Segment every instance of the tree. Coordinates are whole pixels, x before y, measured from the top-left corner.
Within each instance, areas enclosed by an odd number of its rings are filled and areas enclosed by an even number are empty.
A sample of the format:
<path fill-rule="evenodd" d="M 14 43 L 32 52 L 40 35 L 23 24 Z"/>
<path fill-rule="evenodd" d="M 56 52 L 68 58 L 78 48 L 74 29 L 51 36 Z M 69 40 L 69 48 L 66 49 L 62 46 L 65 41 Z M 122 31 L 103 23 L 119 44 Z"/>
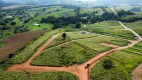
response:
<path fill-rule="evenodd" d="M 81 23 L 76 23 L 76 28 L 80 29 L 81 27 Z"/>
<path fill-rule="evenodd" d="M 15 55 L 11 53 L 10 55 L 9 53 L 9 58 L 11 58 Z"/>
<path fill-rule="evenodd" d="M 110 60 L 105 60 L 103 64 L 105 70 L 106 69 L 111 69 L 113 66 L 113 62 Z"/>
<path fill-rule="evenodd" d="M 66 33 L 64 33 L 62 35 L 64 41 L 66 38 Z"/>

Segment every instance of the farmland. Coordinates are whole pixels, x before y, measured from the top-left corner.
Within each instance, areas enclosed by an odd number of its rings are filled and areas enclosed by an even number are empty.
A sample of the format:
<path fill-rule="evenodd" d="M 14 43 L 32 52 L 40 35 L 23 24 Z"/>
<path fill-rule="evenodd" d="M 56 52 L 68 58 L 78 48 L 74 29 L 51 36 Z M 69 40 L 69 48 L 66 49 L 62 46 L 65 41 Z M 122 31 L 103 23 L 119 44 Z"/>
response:
<path fill-rule="evenodd" d="M 36 40 L 40 35 L 41 37 L 41 33 L 42 34 L 46 31 L 34 31 L 36 32 L 31 32 L 21 33 L 11 36 L 4 40 L 2 44 L 0 45 L 4 45 L 0 48 L 0 56 L 1 54 L 0 61 L 1 61 L 6 58 L 8 57 L 8 55 L 12 53 L 13 55 L 14 53 L 15 52 L 21 49 L 22 48 L 23 48 L 29 43 L 33 40 Z"/>

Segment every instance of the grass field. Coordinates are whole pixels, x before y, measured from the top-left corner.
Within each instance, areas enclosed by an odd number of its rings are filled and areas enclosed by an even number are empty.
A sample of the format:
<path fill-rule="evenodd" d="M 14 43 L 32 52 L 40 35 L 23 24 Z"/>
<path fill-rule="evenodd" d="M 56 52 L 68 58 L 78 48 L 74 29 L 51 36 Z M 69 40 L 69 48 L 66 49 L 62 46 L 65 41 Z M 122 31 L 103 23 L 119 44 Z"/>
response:
<path fill-rule="evenodd" d="M 108 35 L 116 37 L 118 37 L 126 39 L 135 39 L 135 36 L 133 35 L 134 34 L 129 31 L 125 30 L 124 29 L 118 22 L 112 21 L 106 21 L 104 22 L 97 23 L 93 24 L 87 26 L 89 27 L 83 28 L 83 29 L 90 32 L 94 32 L 100 34 Z"/>
<path fill-rule="evenodd" d="M 135 21 L 137 22 L 128 23 L 124 23 L 126 26 L 132 29 L 136 32 L 142 36 L 142 28 L 141 24 L 142 26 L 142 21 Z"/>
<path fill-rule="evenodd" d="M 96 54 L 88 50 L 84 49 L 84 48 L 77 45 L 73 43 L 69 43 L 67 44 L 66 44 L 60 47 L 52 48 L 54 49 L 44 51 L 44 52 L 34 59 L 32 63 L 30 64 L 35 65 L 50 66 L 69 66 L 77 64 L 81 64 L 85 62 L 96 55 Z"/>
<path fill-rule="evenodd" d="M 36 40 L 37 41 L 32 42 L 28 45 L 22 50 L 16 54 L 12 60 L 13 63 L 18 64 L 19 62 L 19 64 L 24 62 L 32 56 L 30 55 L 34 55 L 33 54 L 38 48 L 40 46 L 53 35 L 58 33 L 63 31 L 61 30 L 63 29 L 57 29 L 57 30 L 45 33 L 45 34 Z"/>
<path fill-rule="evenodd" d="M 82 32 L 67 32 L 67 36 L 68 36 L 72 39 L 80 39 L 92 37 L 97 37 L 98 35 L 99 34 L 92 33 L 82 34 L 83 30 Z"/>
<path fill-rule="evenodd" d="M 76 76 L 70 73 L 64 72 L 39 72 L 35 73 L 23 72 L 6 72 L 0 71 L 0 80 L 42 80 L 40 79 L 45 80 L 79 80 Z"/>
<path fill-rule="evenodd" d="M 108 36 L 100 35 L 100 36 L 92 38 L 87 39 L 79 40 L 76 42 L 83 44 L 83 45 L 88 47 L 100 53 L 111 49 L 110 47 L 107 47 L 100 44 L 102 42 L 106 42 L 114 44 L 120 46 L 124 46 L 128 45 L 129 41 L 121 39 Z"/>
<path fill-rule="evenodd" d="M 0 53 L 1 57 L 0 55 L 0 61 L 1 61 L 6 58 L 8 57 L 8 55 L 12 53 L 13 54 L 17 51 L 24 47 L 33 40 L 34 40 L 38 37 L 42 35 L 40 34 L 42 34 L 46 31 L 37 31 L 33 32 L 28 32 L 16 34 L 12 36 L 10 36 L 2 42 L 6 44 L 5 45 L 1 44 L 2 45 L 4 46 L 1 48 L 0 49 Z"/>

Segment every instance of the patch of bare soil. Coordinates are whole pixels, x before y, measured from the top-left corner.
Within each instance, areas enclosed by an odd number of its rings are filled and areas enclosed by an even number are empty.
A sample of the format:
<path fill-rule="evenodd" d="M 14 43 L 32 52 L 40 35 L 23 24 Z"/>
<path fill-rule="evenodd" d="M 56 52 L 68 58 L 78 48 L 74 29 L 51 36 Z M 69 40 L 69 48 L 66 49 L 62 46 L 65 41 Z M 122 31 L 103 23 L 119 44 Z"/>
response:
<path fill-rule="evenodd" d="M 140 66 L 139 64 L 137 68 L 136 66 L 136 68 L 132 73 L 133 79 L 136 80 L 142 80 L 142 64 L 140 64 Z"/>

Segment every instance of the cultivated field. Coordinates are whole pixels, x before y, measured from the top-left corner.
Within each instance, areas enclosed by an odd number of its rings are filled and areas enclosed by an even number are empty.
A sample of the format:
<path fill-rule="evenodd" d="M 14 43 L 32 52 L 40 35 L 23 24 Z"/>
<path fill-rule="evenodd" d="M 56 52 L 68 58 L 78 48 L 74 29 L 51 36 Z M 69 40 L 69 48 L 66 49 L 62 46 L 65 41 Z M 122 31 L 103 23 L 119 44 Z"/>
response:
<path fill-rule="evenodd" d="M 13 54 L 17 51 L 21 49 L 21 48 L 24 49 L 24 48 L 27 44 L 33 40 L 35 40 L 45 32 L 47 31 L 37 31 L 33 32 L 28 32 L 16 34 L 12 36 L 10 36 L 6 39 L 2 41 L 6 44 L 5 45 L 3 43 L 1 44 L 0 45 L 3 45 L 0 49 L 0 53 L 1 57 L 0 55 L 0 61 L 1 61 L 6 58 L 8 57 L 8 55 L 12 53 Z"/>

